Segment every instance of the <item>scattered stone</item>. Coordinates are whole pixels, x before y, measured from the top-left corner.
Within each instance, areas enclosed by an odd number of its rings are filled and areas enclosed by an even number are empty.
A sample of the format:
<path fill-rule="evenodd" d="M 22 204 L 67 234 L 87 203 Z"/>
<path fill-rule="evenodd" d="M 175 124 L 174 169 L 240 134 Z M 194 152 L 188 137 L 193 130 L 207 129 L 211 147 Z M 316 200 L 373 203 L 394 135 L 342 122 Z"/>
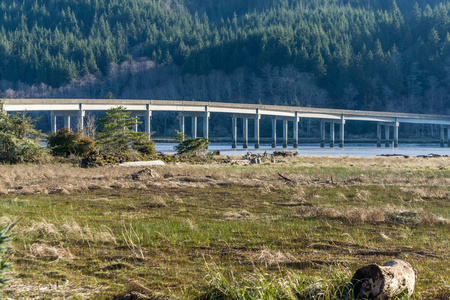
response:
<path fill-rule="evenodd" d="M 296 151 L 287 151 L 282 150 L 278 151 L 274 151 L 272 155 L 275 156 L 289 157 L 293 157 L 298 155 L 298 152 Z"/>
<path fill-rule="evenodd" d="M 119 164 L 119 166 L 126 167 L 137 167 L 135 166 L 142 167 L 161 166 L 163 166 L 166 164 L 163 161 L 159 160 L 155 160 L 153 161 L 144 161 L 130 162 L 126 162 Z"/>
<path fill-rule="evenodd" d="M 416 277 L 416 272 L 409 263 L 398 259 L 387 261 L 382 267 L 375 264 L 368 265 L 361 268 L 356 271 L 351 280 L 351 283 L 354 288 L 354 294 L 357 299 L 373 299 L 382 300 L 394 297 L 403 294 L 409 297 L 412 296 L 414 289 Z"/>
<path fill-rule="evenodd" d="M 234 165 L 245 166 L 250 164 L 250 161 L 248 160 L 233 160 L 232 162 L 231 160 L 231 165 Z"/>

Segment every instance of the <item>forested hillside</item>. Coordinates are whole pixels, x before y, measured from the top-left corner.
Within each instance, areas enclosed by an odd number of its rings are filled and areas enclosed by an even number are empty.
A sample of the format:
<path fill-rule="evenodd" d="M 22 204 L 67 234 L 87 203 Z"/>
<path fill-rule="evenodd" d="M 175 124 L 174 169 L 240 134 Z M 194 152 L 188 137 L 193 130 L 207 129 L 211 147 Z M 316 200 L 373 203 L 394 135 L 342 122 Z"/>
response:
<path fill-rule="evenodd" d="M 227 0 L 78 0 L 54 0 L 24 1 L 2 0 L 0 6 L 0 92 L 7 97 L 113 97 L 253 102 L 363 109 L 450 113 L 450 2 L 435 0 L 408 1 L 376 0 L 253 0 L 249 1 Z"/>

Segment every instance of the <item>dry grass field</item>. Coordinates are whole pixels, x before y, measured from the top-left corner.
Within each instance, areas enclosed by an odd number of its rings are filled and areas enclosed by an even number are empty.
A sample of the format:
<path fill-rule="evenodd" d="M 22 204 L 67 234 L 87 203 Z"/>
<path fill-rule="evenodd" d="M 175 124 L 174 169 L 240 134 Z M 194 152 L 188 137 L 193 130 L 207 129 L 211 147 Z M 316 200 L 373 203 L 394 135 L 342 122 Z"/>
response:
<path fill-rule="evenodd" d="M 268 160 L 259 165 L 239 166 L 230 164 L 228 158 L 223 157 L 207 164 L 173 164 L 152 169 L 117 167 L 83 169 L 69 165 L 23 166 L 0 166 L 0 226 L 18 220 L 13 245 L 14 280 L 4 288 L 5 296 L 15 299 L 118 299 L 131 292 L 143 295 L 141 299 L 324 299 L 345 298 L 345 285 L 357 268 L 370 263 L 382 263 L 393 258 L 405 259 L 418 271 L 414 299 L 450 299 L 450 158 L 431 158 L 376 157 L 368 158 L 338 157 L 311 157 L 277 158 L 275 163 Z"/>

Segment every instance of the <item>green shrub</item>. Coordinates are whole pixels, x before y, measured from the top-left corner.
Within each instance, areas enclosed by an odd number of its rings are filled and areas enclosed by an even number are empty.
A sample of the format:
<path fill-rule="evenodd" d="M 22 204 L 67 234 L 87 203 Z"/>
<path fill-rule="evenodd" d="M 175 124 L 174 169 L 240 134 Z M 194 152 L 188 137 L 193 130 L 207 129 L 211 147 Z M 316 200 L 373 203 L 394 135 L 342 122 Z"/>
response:
<path fill-rule="evenodd" d="M 2 289 L 5 283 L 6 283 L 12 279 L 8 277 L 5 277 L 5 274 L 12 268 L 12 264 L 7 261 L 8 257 L 8 253 L 12 247 L 7 243 L 11 241 L 11 236 L 10 231 L 15 225 L 15 223 L 5 226 L 0 232 L 0 294 L 1 296 Z"/>
<path fill-rule="evenodd" d="M 42 162 L 48 160 L 48 155 L 40 144 L 41 140 L 45 135 L 35 129 L 33 123 L 35 121 L 24 113 L 19 113 L 10 115 L 6 112 L 0 112 L 0 163 L 8 163 L 13 164 L 30 162 L 35 163 Z"/>
<path fill-rule="evenodd" d="M 62 156 L 66 157 L 72 154 L 80 156 L 85 156 L 91 153 L 95 152 L 95 142 L 91 138 L 82 136 L 79 132 L 75 133 L 69 128 L 65 127 L 52 134 L 48 138 L 48 146 L 51 150 L 52 154 L 56 156 Z"/>

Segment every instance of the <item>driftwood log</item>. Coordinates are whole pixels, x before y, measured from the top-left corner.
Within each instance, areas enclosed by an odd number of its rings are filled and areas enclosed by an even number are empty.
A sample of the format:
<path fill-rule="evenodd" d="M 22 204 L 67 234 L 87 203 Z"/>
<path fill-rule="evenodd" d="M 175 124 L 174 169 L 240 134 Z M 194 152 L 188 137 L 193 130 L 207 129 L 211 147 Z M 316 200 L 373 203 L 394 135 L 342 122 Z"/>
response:
<path fill-rule="evenodd" d="M 382 267 L 375 264 L 362 267 L 356 271 L 351 281 L 354 291 L 355 299 L 375 299 L 377 300 L 386 299 L 400 295 L 404 295 L 411 296 L 414 290 L 416 275 L 415 271 L 410 264 L 401 260 L 396 259 L 386 262 Z"/>

